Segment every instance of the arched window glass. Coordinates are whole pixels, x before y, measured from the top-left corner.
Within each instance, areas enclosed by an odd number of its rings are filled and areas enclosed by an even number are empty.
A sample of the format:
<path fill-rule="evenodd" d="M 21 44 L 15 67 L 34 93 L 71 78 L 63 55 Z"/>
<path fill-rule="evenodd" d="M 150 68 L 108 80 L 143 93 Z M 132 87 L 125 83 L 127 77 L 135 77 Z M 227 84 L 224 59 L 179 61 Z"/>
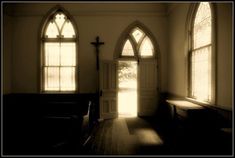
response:
<path fill-rule="evenodd" d="M 194 33 L 194 43 L 193 45 L 194 49 L 197 48 L 207 45 L 211 43 L 211 14 L 210 7 L 208 2 L 202 2 L 199 6 L 195 19 L 193 31 Z"/>
<path fill-rule="evenodd" d="M 134 56 L 134 52 L 133 47 L 129 40 L 127 40 L 124 45 L 122 52 L 122 56 Z"/>
<path fill-rule="evenodd" d="M 55 21 L 57 25 L 59 30 L 61 30 L 63 24 L 64 24 L 66 16 L 62 13 L 60 12 L 56 14 L 54 18 L 55 18 Z"/>
<path fill-rule="evenodd" d="M 211 102 L 212 98 L 212 43 L 212 20 L 210 4 L 207 2 L 201 2 L 198 7 L 197 11 L 195 15 L 193 26 L 192 46 L 191 61 L 191 97 L 194 98 L 199 101 L 207 102 Z"/>
<path fill-rule="evenodd" d="M 64 38 L 71 38 L 75 36 L 75 32 L 73 27 L 70 21 L 68 20 L 67 20 L 64 25 L 63 30 L 62 28 L 62 33 L 61 33 Z"/>
<path fill-rule="evenodd" d="M 148 35 L 138 27 L 135 27 L 135 28 L 131 30 L 126 41 L 125 42 L 122 51 L 121 56 L 129 56 L 141 58 L 145 58 L 145 57 L 149 58 L 154 57 L 154 48 L 151 40 Z"/>
<path fill-rule="evenodd" d="M 140 39 L 144 36 L 144 34 L 139 28 L 135 28 L 132 33 L 132 35 L 137 43 L 141 40 Z"/>
<path fill-rule="evenodd" d="M 147 56 L 153 56 L 153 46 L 151 40 L 146 36 L 143 41 L 140 47 L 140 55 L 144 57 Z"/>
<path fill-rule="evenodd" d="M 49 38 L 56 38 L 59 34 L 58 28 L 57 27 L 55 23 L 55 22 L 52 21 L 48 23 L 50 24 L 48 25 L 46 31 L 45 36 Z"/>
<path fill-rule="evenodd" d="M 42 73 L 43 79 L 43 91 L 56 91 L 60 92 L 65 91 L 76 91 L 76 75 L 77 63 L 76 56 L 77 58 L 76 51 L 76 36 L 73 24 L 67 16 L 60 10 L 53 14 L 46 25 L 46 28 L 42 39 L 43 57 Z"/>

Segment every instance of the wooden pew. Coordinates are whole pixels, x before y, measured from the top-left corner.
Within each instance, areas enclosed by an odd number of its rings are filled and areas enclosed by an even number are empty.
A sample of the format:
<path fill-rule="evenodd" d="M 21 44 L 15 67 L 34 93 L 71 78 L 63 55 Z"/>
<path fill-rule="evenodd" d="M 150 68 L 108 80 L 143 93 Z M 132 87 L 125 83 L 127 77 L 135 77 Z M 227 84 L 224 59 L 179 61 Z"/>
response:
<path fill-rule="evenodd" d="M 69 145 L 71 147 L 82 144 L 81 140 L 83 132 L 82 127 L 84 127 L 84 116 L 87 116 L 89 103 L 95 104 L 95 94 L 10 94 L 3 96 L 3 106 L 4 138 L 3 149 L 5 154 L 21 155 L 36 154 L 69 154 L 67 149 L 64 147 Z"/>

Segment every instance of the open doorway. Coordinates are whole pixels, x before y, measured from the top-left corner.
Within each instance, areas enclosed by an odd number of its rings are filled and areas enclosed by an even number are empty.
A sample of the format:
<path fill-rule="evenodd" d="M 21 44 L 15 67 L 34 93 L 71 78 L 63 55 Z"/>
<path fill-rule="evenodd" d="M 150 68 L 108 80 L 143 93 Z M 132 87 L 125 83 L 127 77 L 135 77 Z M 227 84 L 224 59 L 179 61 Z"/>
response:
<path fill-rule="evenodd" d="M 118 117 L 136 117 L 137 115 L 137 62 L 135 61 L 119 61 L 118 64 Z"/>

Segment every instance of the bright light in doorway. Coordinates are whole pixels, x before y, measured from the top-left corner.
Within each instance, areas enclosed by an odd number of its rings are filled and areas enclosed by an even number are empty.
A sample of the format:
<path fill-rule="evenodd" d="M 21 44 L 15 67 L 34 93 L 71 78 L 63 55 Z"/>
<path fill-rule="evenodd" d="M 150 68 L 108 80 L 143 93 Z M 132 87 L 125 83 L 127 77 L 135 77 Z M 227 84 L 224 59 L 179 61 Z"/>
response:
<path fill-rule="evenodd" d="M 118 109 L 119 117 L 136 117 L 137 115 L 137 62 L 133 61 L 119 61 L 118 70 L 118 94 Z"/>

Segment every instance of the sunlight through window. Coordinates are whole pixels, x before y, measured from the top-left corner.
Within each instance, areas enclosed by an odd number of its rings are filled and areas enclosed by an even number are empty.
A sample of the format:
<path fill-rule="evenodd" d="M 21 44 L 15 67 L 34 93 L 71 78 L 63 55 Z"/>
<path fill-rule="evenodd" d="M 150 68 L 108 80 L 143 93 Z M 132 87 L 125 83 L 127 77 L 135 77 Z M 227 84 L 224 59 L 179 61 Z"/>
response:
<path fill-rule="evenodd" d="M 60 47 L 59 43 L 55 43 L 50 42 L 46 43 L 45 44 L 45 65 L 48 66 L 59 66 L 60 62 L 59 59 Z"/>
<path fill-rule="evenodd" d="M 66 21 L 68 22 L 65 22 L 62 32 L 63 33 L 61 33 L 64 38 L 71 38 L 75 36 L 75 32 L 73 27 L 70 21 Z"/>
<path fill-rule="evenodd" d="M 64 25 L 65 19 L 65 15 L 61 13 L 58 13 L 55 17 L 55 21 L 59 29 L 60 30 L 61 30 L 63 23 Z"/>
<path fill-rule="evenodd" d="M 134 31 L 132 33 L 132 35 L 136 41 L 138 43 L 143 36 L 144 35 L 140 29 L 138 28 L 134 29 Z"/>
<path fill-rule="evenodd" d="M 192 97 L 200 101 L 204 101 L 209 102 L 211 99 L 211 67 L 211 17 L 211 13 L 210 6 L 208 2 L 203 2 L 199 5 L 194 22 L 193 33 L 193 47 L 191 61 L 191 85 L 192 89 L 191 93 Z"/>
<path fill-rule="evenodd" d="M 61 43 L 60 49 L 61 51 L 61 65 L 64 66 L 75 66 L 76 64 L 76 56 L 75 43 Z"/>
<path fill-rule="evenodd" d="M 59 68 L 57 67 L 45 67 L 45 77 L 46 75 L 45 80 L 45 90 L 49 90 L 47 91 L 54 90 L 59 90 Z"/>
<path fill-rule="evenodd" d="M 129 40 L 127 40 L 123 48 L 122 55 L 125 56 L 134 56 L 134 51 L 132 45 Z"/>
<path fill-rule="evenodd" d="M 60 86 L 62 91 L 73 90 L 75 90 L 75 71 L 74 73 L 75 68 L 71 67 L 62 67 L 60 70 L 61 85 Z"/>
<path fill-rule="evenodd" d="M 43 64 L 44 88 L 45 91 L 76 91 L 76 81 L 75 77 L 76 69 L 76 38 L 74 28 L 70 20 L 63 13 L 59 12 L 60 13 L 55 13 L 54 17 L 49 22 L 45 31 L 43 42 L 44 46 L 43 54 L 44 60 Z"/>
<path fill-rule="evenodd" d="M 153 46 L 151 40 L 146 36 L 143 41 L 140 47 L 140 55 L 143 57 L 149 56 L 153 56 Z"/>
<path fill-rule="evenodd" d="M 55 22 L 51 21 L 47 27 L 45 35 L 46 35 L 46 37 L 52 38 L 56 38 L 59 34 L 58 30 L 56 26 Z"/>

